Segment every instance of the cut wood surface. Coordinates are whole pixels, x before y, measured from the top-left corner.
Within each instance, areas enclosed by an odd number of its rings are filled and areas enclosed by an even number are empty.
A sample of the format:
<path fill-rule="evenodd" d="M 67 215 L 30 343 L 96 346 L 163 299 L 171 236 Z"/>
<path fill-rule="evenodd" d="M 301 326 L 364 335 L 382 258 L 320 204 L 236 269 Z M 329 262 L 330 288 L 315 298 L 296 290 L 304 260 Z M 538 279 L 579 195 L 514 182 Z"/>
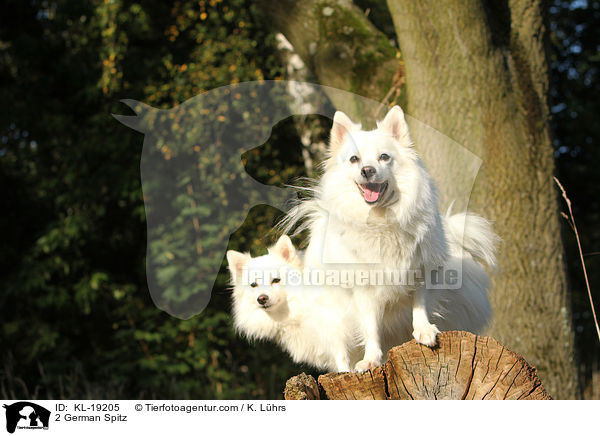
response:
<path fill-rule="evenodd" d="M 432 349 L 417 343 L 413 340 L 390 350 L 387 363 L 364 373 L 331 373 L 319 376 L 317 381 L 311 376 L 303 373 L 288 380 L 284 392 L 285 399 L 355 399 L 359 400 L 374 399 L 509 399 L 522 399 L 545 400 L 551 399 L 543 387 L 534 369 L 519 355 L 507 349 L 492 338 L 478 336 L 465 332 L 452 331 L 438 334 L 438 346 Z"/>

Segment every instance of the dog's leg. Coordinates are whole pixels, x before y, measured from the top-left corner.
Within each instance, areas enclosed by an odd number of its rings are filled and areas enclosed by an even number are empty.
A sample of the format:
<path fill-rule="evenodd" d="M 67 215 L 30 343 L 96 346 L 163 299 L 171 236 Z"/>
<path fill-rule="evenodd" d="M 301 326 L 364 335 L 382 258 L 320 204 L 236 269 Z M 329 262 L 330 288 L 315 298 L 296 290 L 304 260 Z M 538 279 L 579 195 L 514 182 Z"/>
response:
<path fill-rule="evenodd" d="M 440 332 L 436 325 L 429 322 L 427 312 L 426 300 L 428 291 L 424 285 L 417 288 L 414 294 L 413 308 L 412 312 L 413 316 L 413 336 L 417 342 L 430 347 L 434 346 L 436 343 L 436 336 Z"/>
<path fill-rule="evenodd" d="M 383 313 L 383 309 L 377 299 L 373 288 L 368 289 L 355 290 L 355 297 L 356 309 L 359 314 L 359 330 L 365 344 L 365 352 L 363 360 L 356 363 L 355 367 L 355 371 L 362 372 L 380 365 L 382 362 L 383 352 L 382 354 L 379 326 Z"/>
<path fill-rule="evenodd" d="M 347 351 L 343 350 L 338 352 L 335 357 L 336 371 L 337 372 L 350 372 L 350 359 Z"/>

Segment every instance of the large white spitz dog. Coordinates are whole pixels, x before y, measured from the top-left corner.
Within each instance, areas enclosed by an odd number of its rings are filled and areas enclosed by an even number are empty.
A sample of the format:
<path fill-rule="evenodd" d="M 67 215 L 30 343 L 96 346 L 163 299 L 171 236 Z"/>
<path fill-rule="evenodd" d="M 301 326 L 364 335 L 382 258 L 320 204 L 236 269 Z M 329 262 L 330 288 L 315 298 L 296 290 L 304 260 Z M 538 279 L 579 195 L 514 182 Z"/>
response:
<path fill-rule="evenodd" d="M 442 218 L 438 209 L 436 188 L 413 146 L 402 109 L 395 105 L 373 131 L 365 131 L 341 112 L 336 112 L 330 136 L 330 155 L 325 164 L 325 172 L 314 188 L 310 188 L 313 196 L 291 209 L 282 225 L 288 231 L 301 222 L 298 231 L 309 228 L 310 240 L 304 259 L 306 268 L 327 270 L 352 268 L 373 271 L 403 271 L 418 277 L 416 281 L 390 285 L 369 283 L 356 286 L 350 291 L 352 308 L 357 320 L 358 340 L 364 348 L 364 357 L 353 366 L 356 371 L 363 371 L 382 363 L 384 342 L 398 337 L 399 332 L 412 328 L 412 336 L 423 345 L 433 346 L 442 321 L 445 329 L 481 330 L 491 315 L 487 291 L 489 281 L 486 273 L 479 262 L 484 261 L 493 266 L 495 262 L 495 244 L 497 237 L 486 220 L 471 213 Z M 433 290 L 423 279 L 440 270 L 459 271 L 458 282 L 444 283 Z M 438 293 L 443 291 L 443 312 L 427 310 L 432 293 Z M 435 312 L 438 326 L 429 319 Z"/>

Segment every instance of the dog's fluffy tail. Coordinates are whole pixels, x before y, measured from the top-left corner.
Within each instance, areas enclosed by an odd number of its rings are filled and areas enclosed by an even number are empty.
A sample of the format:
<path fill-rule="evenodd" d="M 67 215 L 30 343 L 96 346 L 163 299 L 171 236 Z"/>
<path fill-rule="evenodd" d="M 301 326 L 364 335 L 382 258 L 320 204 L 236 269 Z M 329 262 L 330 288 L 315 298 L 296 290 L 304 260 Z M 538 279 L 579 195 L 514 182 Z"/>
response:
<path fill-rule="evenodd" d="M 480 262 L 484 262 L 491 268 L 496 268 L 496 247 L 500 240 L 493 230 L 490 222 L 478 215 L 466 212 L 458 213 L 450 216 L 450 209 L 444 219 L 444 224 L 449 245 L 453 254 L 459 257 L 469 256 Z"/>

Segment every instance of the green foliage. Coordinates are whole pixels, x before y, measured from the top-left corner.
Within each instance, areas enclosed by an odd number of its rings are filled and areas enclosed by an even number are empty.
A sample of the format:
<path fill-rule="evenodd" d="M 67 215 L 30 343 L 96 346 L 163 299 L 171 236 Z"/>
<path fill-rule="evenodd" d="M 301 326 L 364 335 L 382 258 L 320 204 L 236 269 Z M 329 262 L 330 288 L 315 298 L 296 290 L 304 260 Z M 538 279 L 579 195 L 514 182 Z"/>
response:
<path fill-rule="evenodd" d="M 110 115 L 125 110 L 117 101 L 125 96 L 168 109 L 206 90 L 236 82 L 276 78 L 281 73 L 273 40 L 254 5 L 248 1 L 179 1 L 170 6 L 160 1 L 97 1 L 81 3 L 62 0 L 53 3 L 10 1 L 3 9 L 0 37 L 0 93 L 10 108 L 0 114 L 0 182 L 3 189 L 2 249 L 0 253 L 0 273 L 2 324 L 0 335 L 5 354 L 0 380 L 8 395 L 44 398 L 168 398 L 279 398 L 285 378 L 299 370 L 272 344 L 250 344 L 235 335 L 231 326 L 226 269 L 222 268 L 208 309 L 185 322 L 159 311 L 150 299 L 145 278 L 146 232 L 139 169 L 143 137 L 115 121 Z M 299 158 L 280 152 L 272 142 L 249 152 L 257 162 L 247 170 L 266 183 L 280 185 L 303 173 Z M 268 207 L 256 207 L 232 240 L 235 249 L 264 250 L 265 236 L 279 211 Z M 274 135 L 300 146 L 292 125 L 286 122 Z M 208 213 L 201 203 L 185 209 L 179 220 Z M 165 250 L 183 258 L 196 248 L 167 246 Z M 270 155 L 268 168 L 260 164 L 262 156 Z M 167 269 L 160 271 L 166 281 L 173 272 Z"/>

